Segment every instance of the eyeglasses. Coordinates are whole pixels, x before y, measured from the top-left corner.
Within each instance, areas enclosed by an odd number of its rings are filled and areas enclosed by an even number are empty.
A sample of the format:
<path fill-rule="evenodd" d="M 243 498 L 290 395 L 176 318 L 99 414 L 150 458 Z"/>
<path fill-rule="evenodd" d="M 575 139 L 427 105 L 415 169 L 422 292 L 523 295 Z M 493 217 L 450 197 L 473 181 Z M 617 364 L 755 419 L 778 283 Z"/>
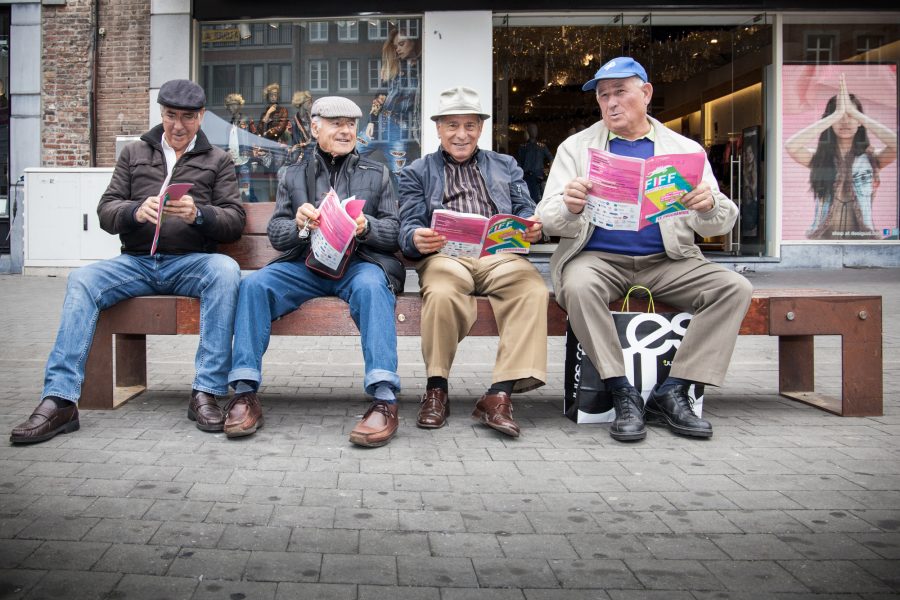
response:
<path fill-rule="evenodd" d="M 198 112 L 187 112 L 179 113 L 168 111 L 163 111 L 162 116 L 163 120 L 172 123 L 178 121 L 184 124 L 191 124 L 199 120 L 200 116 Z"/>

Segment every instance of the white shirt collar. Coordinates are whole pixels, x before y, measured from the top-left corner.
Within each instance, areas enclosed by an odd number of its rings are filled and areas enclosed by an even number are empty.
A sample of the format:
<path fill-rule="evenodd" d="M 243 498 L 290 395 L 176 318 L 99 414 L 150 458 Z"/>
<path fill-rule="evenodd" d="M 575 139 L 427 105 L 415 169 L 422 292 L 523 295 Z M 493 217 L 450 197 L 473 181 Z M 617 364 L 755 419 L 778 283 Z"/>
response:
<path fill-rule="evenodd" d="M 170 174 L 177 160 L 175 149 L 171 147 L 167 141 L 164 132 L 162 138 L 162 146 L 167 166 L 167 173 Z M 194 147 L 197 140 L 197 135 L 195 135 L 183 152 L 190 152 Z"/>

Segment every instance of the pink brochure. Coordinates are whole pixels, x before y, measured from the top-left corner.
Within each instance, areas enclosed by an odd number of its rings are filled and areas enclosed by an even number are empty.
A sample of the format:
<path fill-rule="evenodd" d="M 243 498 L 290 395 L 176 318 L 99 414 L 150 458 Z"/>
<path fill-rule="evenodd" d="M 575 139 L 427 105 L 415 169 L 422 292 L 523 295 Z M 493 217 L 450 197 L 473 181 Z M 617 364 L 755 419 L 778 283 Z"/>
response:
<path fill-rule="evenodd" d="M 164 214 L 163 210 L 166 204 L 170 201 L 180 199 L 192 186 L 192 184 L 186 183 L 176 183 L 168 185 L 165 189 L 159 196 L 160 200 L 158 207 L 157 218 L 157 222 L 150 252 L 151 257 L 156 254 L 161 227 L 164 218 Z"/>
<path fill-rule="evenodd" d="M 433 212 L 431 228 L 446 238 L 446 243 L 440 252 L 449 256 L 470 257 L 481 257 L 493 254 L 508 253 L 527 254 L 531 245 L 524 238 L 525 231 L 537 221 L 507 214 L 498 214 L 489 219 L 481 215 L 438 209 Z"/>
<path fill-rule="evenodd" d="M 331 189 L 319 205 L 319 227 L 313 231 L 310 239 L 312 251 L 316 259 L 330 268 L 335 269 L 340 265 L 341 259 L 355 237 L 356 227 L 355 219 L 362 211 L 366 201 L 352 197 L 340 202 L 335 191 Z"/>
<path fill-rule="evenodd" d="M 637 231 L 661 219 L 683 215 L 689 212 L 680 201 L 681 197 L 701 181 L 707 157 L 703 152 L 654 156 L 646 160 L 616 155 L 603 150 L 589 149 L 586 169 L 587 177 L 593 184 L 587 199 L 586 213 L 594 225 L 611 230 Z"/>

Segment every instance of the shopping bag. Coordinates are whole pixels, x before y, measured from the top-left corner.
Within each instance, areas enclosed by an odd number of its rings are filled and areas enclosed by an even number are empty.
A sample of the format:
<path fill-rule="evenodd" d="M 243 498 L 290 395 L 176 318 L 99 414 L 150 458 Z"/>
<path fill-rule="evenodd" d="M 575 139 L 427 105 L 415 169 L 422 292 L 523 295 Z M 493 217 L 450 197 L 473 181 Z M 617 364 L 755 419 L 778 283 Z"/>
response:
<path fill-rule="evenodd" d="M 666 379 L 677 350 L 692 316 L 690 313 L 655 313 L 651 294 L 649 298 L 648 312 L 629 312 L 629 301 L 631 294 L 638 289 L 643 289 L 649 295 L 650 291 L 640 286 L 634 286 L 627 292 L 621 311 L 612 313 L 623 355 L 627 378 L 638 390 L 646 401 L 655 386 Z M 567 325 L 564 382 L 564 414 L 577 423 L 600 423 L 614 421 L 615 415 L 611 395 L 606 389 L 598 372 L 587 356 L 570 327 Z M 704 388 L 703 384 L 691 385 L 687 393 L 692 400 L 695 414 L 701 417 Z"/>

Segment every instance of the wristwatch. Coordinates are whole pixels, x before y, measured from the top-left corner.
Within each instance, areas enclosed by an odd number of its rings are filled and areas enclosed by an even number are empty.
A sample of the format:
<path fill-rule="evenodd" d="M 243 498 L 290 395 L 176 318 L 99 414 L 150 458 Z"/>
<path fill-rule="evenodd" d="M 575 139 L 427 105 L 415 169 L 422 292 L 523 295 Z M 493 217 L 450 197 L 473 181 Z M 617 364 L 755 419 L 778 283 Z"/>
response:
<path fill-rule="evenodd" d="M 365 240 L 368 236 L 370 232 L 371 227 L 370 222 L 367 218 L 364 229 L 362 233 L 356 236 L 357 240 L 361 241 Z"/>
<path fill-rule="evenodd" d="M 196 212 L 195 220 L 193 221 L 193 225 L 202 225 L 204 220 L 203 221 L 203 216 L 199 208 L 198 209 L 197 207 Z"/>

